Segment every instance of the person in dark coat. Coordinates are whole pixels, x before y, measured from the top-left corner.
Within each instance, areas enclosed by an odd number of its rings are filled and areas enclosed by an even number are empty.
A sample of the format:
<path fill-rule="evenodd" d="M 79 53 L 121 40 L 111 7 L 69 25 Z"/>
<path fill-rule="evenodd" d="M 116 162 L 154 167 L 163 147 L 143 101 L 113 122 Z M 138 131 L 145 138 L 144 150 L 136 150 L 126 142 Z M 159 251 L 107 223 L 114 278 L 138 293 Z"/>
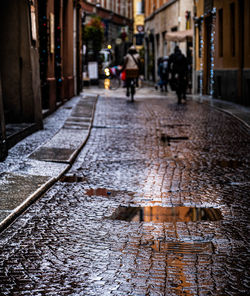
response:
<path fill-rule="evenodd" d="M 159 65 L 159 68 L 158 73 L 160 77 L 160 85 L 161 91 L 163 91 L 168 92 L 167 87 L 169 76 L 169 72 L 168 57 L 166 56 L 164 57 L 163 57 Z"/>
<path fill-rule="evenodd" d="M 175 90 L 178 98 L 178 104 L 182 103 L 182 99 L 186 100 L 187 77 L 188 72 L 188 68 L 187 59 L 182 53 L 178 46 L 176 46 L 175 49 L 174 53 L 170 55 L 169 60 L 169 66 L 171 74 L 171 81 L 172 89 Z"/>
<path fill-rule="evenodd" d="M 159 85 L 161 89 L 161 83 L 160 70 L 160 66 L 162 62 L 162 57 L 159 57 L 157 61 L 157 71 L 158 75 L 160 78 L 160 80 L 155 84 L 155 88 L 157 91 Z"/>

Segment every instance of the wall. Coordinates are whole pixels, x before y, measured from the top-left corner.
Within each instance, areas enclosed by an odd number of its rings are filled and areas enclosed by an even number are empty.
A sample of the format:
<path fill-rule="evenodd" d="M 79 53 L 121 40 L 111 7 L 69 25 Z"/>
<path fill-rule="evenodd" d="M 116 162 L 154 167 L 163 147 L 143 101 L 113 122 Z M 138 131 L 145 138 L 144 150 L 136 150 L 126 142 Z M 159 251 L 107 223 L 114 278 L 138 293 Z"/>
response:
<path fill-rule="evenodd" d="M 142 8 L 142 0 L 133 0 L 134 9 L 134 26 L 133 28 L 134 34 L 142 34 L 143 37 L 144 31 L 139 33 L 137 29 L 139 25 L 140 26 L 144 27 L 144 11 L 138 11 L 138 9 L 136 8 Z M 141 46 L 136 46 L 137 50 L 139 50 L 143 47 Z M 136 37 L 134 37 L 134 44 L 136 44 Z M 138 6 L 139 3 L 139 7 L 136 6 Z M 143 40 L 142 41 L 143 43 Z"/>
<path fill-rule="evenodd" d="M 38 57 L 38 52 L 35 44 L 31 46 L 31 36 L 29 8 L 26 0 L 14 0 L 10 2 L 2 0 L 0 8 L 1 13 L 0 18 L 0 41 L 1 45 L 0 54 L 1 71 L 2 77 L 3 99 L 5 113 L 7 122 L 37 122 L 41 127 L 41 108 L 40 85 Z"/>
<path fill-rule="evenodd" d="M 225 100 L 229 100 L 239 104 L 250 105 L 250 53 L 250 41 L 249 35 L 250 23 L 250 2 L 247 0 L 214 0 L 214 6 L 216 10 L 215 41 L 215 52 L 214 75 L 214 96 Z M 198 28 L 196 28 L 196 79 L 199 80 L 199 73 L 201 62 L 199 55 Z M 201 0 L 197 2 L 197 16 L 199 17 L 203 15 L 204 1 Z M 204 18 L 202 29 L 204 44 L 204 49 L 203 54 L 206 53 L 206 49 L 208 45 L 208 41 L 205 36 L 205 20 Z M 205 86 L 207 82 L 206 71 L 206 63 L 203 55 L 203 61 L 204 75 L 203 83 Z M 221 10 L 222 12 L 222 23 L 220 19 Z M 234 4 L 234 17 L 232 16 L 233 8 Z"/>

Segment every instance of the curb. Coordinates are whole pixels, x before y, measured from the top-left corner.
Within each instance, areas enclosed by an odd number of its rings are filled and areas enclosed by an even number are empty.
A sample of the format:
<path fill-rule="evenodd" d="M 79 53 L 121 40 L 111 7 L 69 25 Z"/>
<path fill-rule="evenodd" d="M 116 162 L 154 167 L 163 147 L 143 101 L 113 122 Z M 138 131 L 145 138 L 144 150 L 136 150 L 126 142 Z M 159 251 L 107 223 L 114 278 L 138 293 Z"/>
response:
<path fill-rule="evenodd" d="M 44 184 L 39 188 L 32 194 L 25 199 L 20 205 L 13 210 L 11 214 L 6 217 L 0 224 L 0 233 L 6 229 L 10 224 L 14 222 L 17 217 L 21 214 L 34 202 L 43 194 L 56 182 L 56 178 L 53 178 Z"/>
<path fill-rule="evenodd" d="M 0 234 L 9 226 L 15 221 L 17 217 L 21 215 L 28 207 L 36 201 L 47 191 L 68 171 L 71 167 L 76 158 L 82 149 L 85 145 L 90 135 L 93 126 L 94 116 L 99 95 L 86 95 L 85 97 L 89 96 L 96 97 L 96 99 L 93 105 L 92 113 L 91 114 L 91 119 L 89 127 L 88 132 L 82 143 L 75 151 L 70 158 L 67 167 L 63 170 L 55 177 L 53 177 L 48 181 L 39 187 L 36 191 L 31 194 L 18 206 L 5 218 L 0 223 Z"/>
<path fill-rule="evenodd" d="M 205 104 L 209 106 L 211 108 L 213 108 L 221 112 L 225 113 L 230 116 L 237 120 L 247 128 L 247 130 L 250 130 L 250 125 L 238 116 L 234 114 L 234 113 L 227 110 L 222 107 L 219 107 L 215 105 L 217 104 L 211 105 L 210 103 L 206 98 L 198 97 L 194 97 L 192 94 L 192 100 L 196 102 L 201 104 Z"/>

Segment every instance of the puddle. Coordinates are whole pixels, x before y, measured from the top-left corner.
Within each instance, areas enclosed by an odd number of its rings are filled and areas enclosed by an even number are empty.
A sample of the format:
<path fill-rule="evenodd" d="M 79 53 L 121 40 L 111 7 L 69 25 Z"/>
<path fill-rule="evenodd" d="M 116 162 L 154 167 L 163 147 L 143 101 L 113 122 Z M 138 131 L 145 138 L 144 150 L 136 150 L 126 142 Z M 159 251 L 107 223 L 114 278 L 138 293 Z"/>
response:
<path fill-rule="evenodd" d="M 248 182 L 231 182 L 230 185 L 235 186 L 249 186 L 250 185 L 250 181 L 246 181 Z"/>
<path fill-rule="evenodd" d="M 161 134 L 161 141 L 165 143 L 165 142 L 170 143 L 172 141 L 180 141 L 187 140 L 190 138 L 186 136 L 177 136 L 175 137 L 164 134 Z"/>
<path fill-rule="evenodd" d="M 99 188 L 95 189 L 89 189 L 86 193 L 87 195 L 91 197 L 92 196 L 109 196 L 114 195 L 115 191 L 112 190 L 112 191 L 105 188 Z"/>
<path fill-rule="evenodd" d="M 174 128 L 179 127 L 189 127 L 192 125 L 188 124 L 167 124 L 160 126 L 163 127 Z"/>
<path fill-rule="evenodd" d="M 88 180 L 84 177 L 77 176 L 73 175 L 74 176 L 64 176 L 60 178 L 60 182 L 68 183 L 72 183 L 81 182 L 87 181 Z"/>
<path fill-rule="evenodd" d="M 141 222 L 154 222 L 158 223 L 169 222 L 186 222 L 209 221 L 217 221 L 222 219 L 222 215 L 220 209 L 210 208 L 206 208 L 184 207 L 163 207 L 159 206 L 145 207 L 128 207 L 120 206 L 114 213 L 111 217 L 111 219 L 116 220 L 134 221 Z"/>
<path fill-rule="evenodd" d="M 125 127 L 119 126 L 99 126 L 93 125 L 92 128 L 99 129 L 122 129 Z"/>
<path fill-rule="evenodd" d="M 159 240 L 155 240 L 151 246 L 154 250 L 160 252 L 164 251 L 169 253 L 180 254 L 195 254 L 208 253 L 212 253 L 212 244 L 209 242 L 168 242 Z"/>
<path fill-rule="evenodd" d="M 218 166 L 225 168 L 234 168 L 234 169 L 239 167 L 243 165 L 242 164 L 240 161 L 234 160 L 216 160 L 213 164 L 213 165 Z"/>

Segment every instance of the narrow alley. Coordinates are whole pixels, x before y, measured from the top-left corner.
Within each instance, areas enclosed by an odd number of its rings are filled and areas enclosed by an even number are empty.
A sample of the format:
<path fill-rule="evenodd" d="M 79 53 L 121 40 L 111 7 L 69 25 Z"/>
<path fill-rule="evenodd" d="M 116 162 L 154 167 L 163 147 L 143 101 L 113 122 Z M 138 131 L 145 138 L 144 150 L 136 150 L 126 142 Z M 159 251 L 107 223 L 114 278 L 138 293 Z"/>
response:
<path fill-rule="evenodd" d="M 104 91 L 96 88 L 100 95 L 97 100 L 90 136 L 70 169 L 52 187 L 0 234 L 0 295 L 56 295 L 105 295 L 138 296 L 157 295 L 248 295 L 250 291 L 249 254 L 249 184 L 250 163 L 249 146 L 250 138 L 249 129 L 233 116 L 189 98 L 186 104 L 177 105 L 175 95 L 158 95 L 148 88 L 144 90 L 147 95 L 137 96 L 133 104 L 123 96 L 105 96 Z M 44 126 L 45 131 L 56 122 L 57 114 L 63 107 L 67 112 L 77 103 L 76 99 L 68 109 L 67 104 L 49 117 Z"/>

